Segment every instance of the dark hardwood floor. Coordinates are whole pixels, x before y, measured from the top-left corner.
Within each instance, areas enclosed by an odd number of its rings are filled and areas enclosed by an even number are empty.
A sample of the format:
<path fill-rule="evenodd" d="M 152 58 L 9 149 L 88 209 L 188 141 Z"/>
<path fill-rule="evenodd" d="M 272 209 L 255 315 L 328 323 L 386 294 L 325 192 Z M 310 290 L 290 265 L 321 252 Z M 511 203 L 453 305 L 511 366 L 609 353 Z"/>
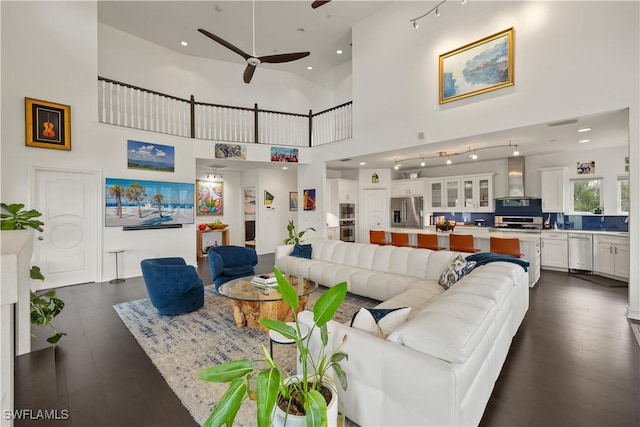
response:
<path fill-rule="evenodd" d="M 628 289 L 607 287 L 576 278 L 566 273 L 543 271 L 541 280 L 530 292 L 530 308 L 513 344 L 481 423 L 486 426 L 640 426 L 640 350 L 625 315 Z M 58 293 L 67 305 L 55 324 L 68 334 L 55 349 L 56 387 L 55 408 L 37 406 L 37 400 L 51 406 L 52 396 L 24 396 L 30 378 L 49 378 L 34 375 L 32 370 L 51 362 L 43 362 L 33 353 L 17 365 L 16 407 L 36 409 L 69 409 L 70 419 L 51 422 L 16 422 L 17 426 L 196 426 L 195 422 L 122 323 L 112 306 L 117 303 L 147 297 L 142 278 L 130 278 L 121 284 L 83 284 L 59 289 Z M 263 273 L 272 270 L 273 255 L 261 256 L 256 272 Z M 35 329 L 34 350 L 48 348 L 43 330 Z M 205 283 L 211 283 L 206 258 L 198 270 Z M 51 394 L 51 388 L 42 387 L 42 393 Z"/>

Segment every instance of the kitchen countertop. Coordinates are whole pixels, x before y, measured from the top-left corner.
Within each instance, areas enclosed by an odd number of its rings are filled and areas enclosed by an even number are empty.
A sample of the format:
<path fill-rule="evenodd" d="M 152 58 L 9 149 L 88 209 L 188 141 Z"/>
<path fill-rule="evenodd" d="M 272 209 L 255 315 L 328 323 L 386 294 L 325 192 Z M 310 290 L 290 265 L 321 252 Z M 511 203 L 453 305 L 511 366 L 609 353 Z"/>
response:
<path fill-rule="evenodd" d="M 513 238 L 517 238 L 523 241 L 539 241 L 541 236 L 539 233 L 523 233 L 495 232 L 487 231 L 489 232 L 478 234 L 474 234 L 474 238 L 483 239 L 487 239 L 490 237 Z M 443 232 L 426 229 L 404 228 L 391 228 L 382 230 L 386 232 L 397 232 L 411 234 L 435 234 L 439 236 L 448 237 L 451 232 Z M 478 228 L 487 229 L 487 227 L 475 227 Z M 456 234 L 465 234 L 463 232 Z"/>

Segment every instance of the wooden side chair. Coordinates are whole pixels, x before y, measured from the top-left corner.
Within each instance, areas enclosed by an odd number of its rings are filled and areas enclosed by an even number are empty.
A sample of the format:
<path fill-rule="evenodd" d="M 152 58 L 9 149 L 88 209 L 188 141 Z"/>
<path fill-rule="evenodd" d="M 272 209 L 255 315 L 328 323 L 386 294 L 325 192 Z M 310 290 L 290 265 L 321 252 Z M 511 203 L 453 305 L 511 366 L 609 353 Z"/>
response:
<path fill-rule="evenodd" d="M 438 245 L 438 236 L 435 234 L 422 234 L 418 233 L 417 236 L 417 248 L 423 248 L 437 251 L 446 249 Z"/>
<path fill-rule="evenodd" d="M 391 232 L 391 243 L 393 246 L 406 247 L 411 247 L 413 246 L 409 244 L 409 235 L 406 233 L 399 233 Z"/>
<path fill-rule="evenodd" d="M 490 237 L 490 252 L 501 254 L 509 255 L 513 256 L 517 258 L 521 258 L 524 256 L 520 251 L 520 243 L 518 238 L 506 238 Z"/>
<path fill-rule="evenodd" d="M 474 247 L 474 239 L 473 235 L 453 234 L 453 233 L 449 235 L 449 249 L 452 251 L 473 253 L 478 252 L 481 250 Z"/>
<path fill-rule="evenodd" d="M 372 244 L 383 245 L 388 245 L 391 243 L 387 241 L 386 240 L 386 234 L 384 231 L 378 230 L 369 230 L 370 239 L 370 243 Z"/>

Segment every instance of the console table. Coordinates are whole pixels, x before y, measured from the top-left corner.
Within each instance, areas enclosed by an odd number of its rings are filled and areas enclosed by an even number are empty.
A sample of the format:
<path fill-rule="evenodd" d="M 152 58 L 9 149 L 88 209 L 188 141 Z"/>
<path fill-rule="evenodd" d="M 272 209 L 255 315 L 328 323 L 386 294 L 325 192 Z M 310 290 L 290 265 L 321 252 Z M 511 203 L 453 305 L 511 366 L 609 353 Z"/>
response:
<path fill-rule="evenodd" d="M 197 230 L 197 240 L 196 244 L 197 248 L 197 258 L 200 259 L 204 257 L 203 248 L 202 249 L 203 234 L 212 233 L 222 233 L 221 240 L 221 245 L 230 245 L 229 234 L 229 230 L 227 226 L 226 228 L 217 230 L 218 229 Z"/>
<path fill-rule="evenodd" d="M 30 279 L 29 275 L 31 258 L 33 250 L 33 233 L 29 230 L 18 230 L 14 231 L 2 231 L 1 238 L 0 322 L 0 407 L 2 418 L 0 426 L 13 426 L 13 421 L 4 417 L 5 411 L 10 411 L 14 409 L 14 356 L 30 352 L 31 339 L 30 330 Z"/>

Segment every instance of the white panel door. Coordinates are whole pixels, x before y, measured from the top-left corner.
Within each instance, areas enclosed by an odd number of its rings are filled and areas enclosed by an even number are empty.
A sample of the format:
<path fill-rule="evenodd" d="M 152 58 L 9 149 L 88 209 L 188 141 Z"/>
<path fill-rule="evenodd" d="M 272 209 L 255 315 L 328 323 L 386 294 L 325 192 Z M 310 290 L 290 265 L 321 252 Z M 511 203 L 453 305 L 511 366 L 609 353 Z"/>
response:
<path fill-rule="evenodd" d="M 46 289 L 87 282 L 94 282 L 97 276 L 96 268 L 97 250 L 96 225 L 98 219 L 97 210 L 97 178 L 94 172 L 36 169 L 33 192 L 34 208 L 43 214 L 41 218 L 44 224 L 42 233 L 36 233 L 36 242 L 34 252 L 34 264 L 40 267 L 45 278 L 44 282 L 35 281 L 35 285 L 40 289 Z"/>
<path fill-rule="evenodd" d="M 384 189 L 365 189 L 363 192 L 363 199 L 364 225 L 361 229 L 360 237 L 362 236 L 361 240 L 368 243 L 369 241 L 369 229 L 379 229 L 388 227 L 389 219 L 389 204 L 387 198 L 387 191 Z"/>

